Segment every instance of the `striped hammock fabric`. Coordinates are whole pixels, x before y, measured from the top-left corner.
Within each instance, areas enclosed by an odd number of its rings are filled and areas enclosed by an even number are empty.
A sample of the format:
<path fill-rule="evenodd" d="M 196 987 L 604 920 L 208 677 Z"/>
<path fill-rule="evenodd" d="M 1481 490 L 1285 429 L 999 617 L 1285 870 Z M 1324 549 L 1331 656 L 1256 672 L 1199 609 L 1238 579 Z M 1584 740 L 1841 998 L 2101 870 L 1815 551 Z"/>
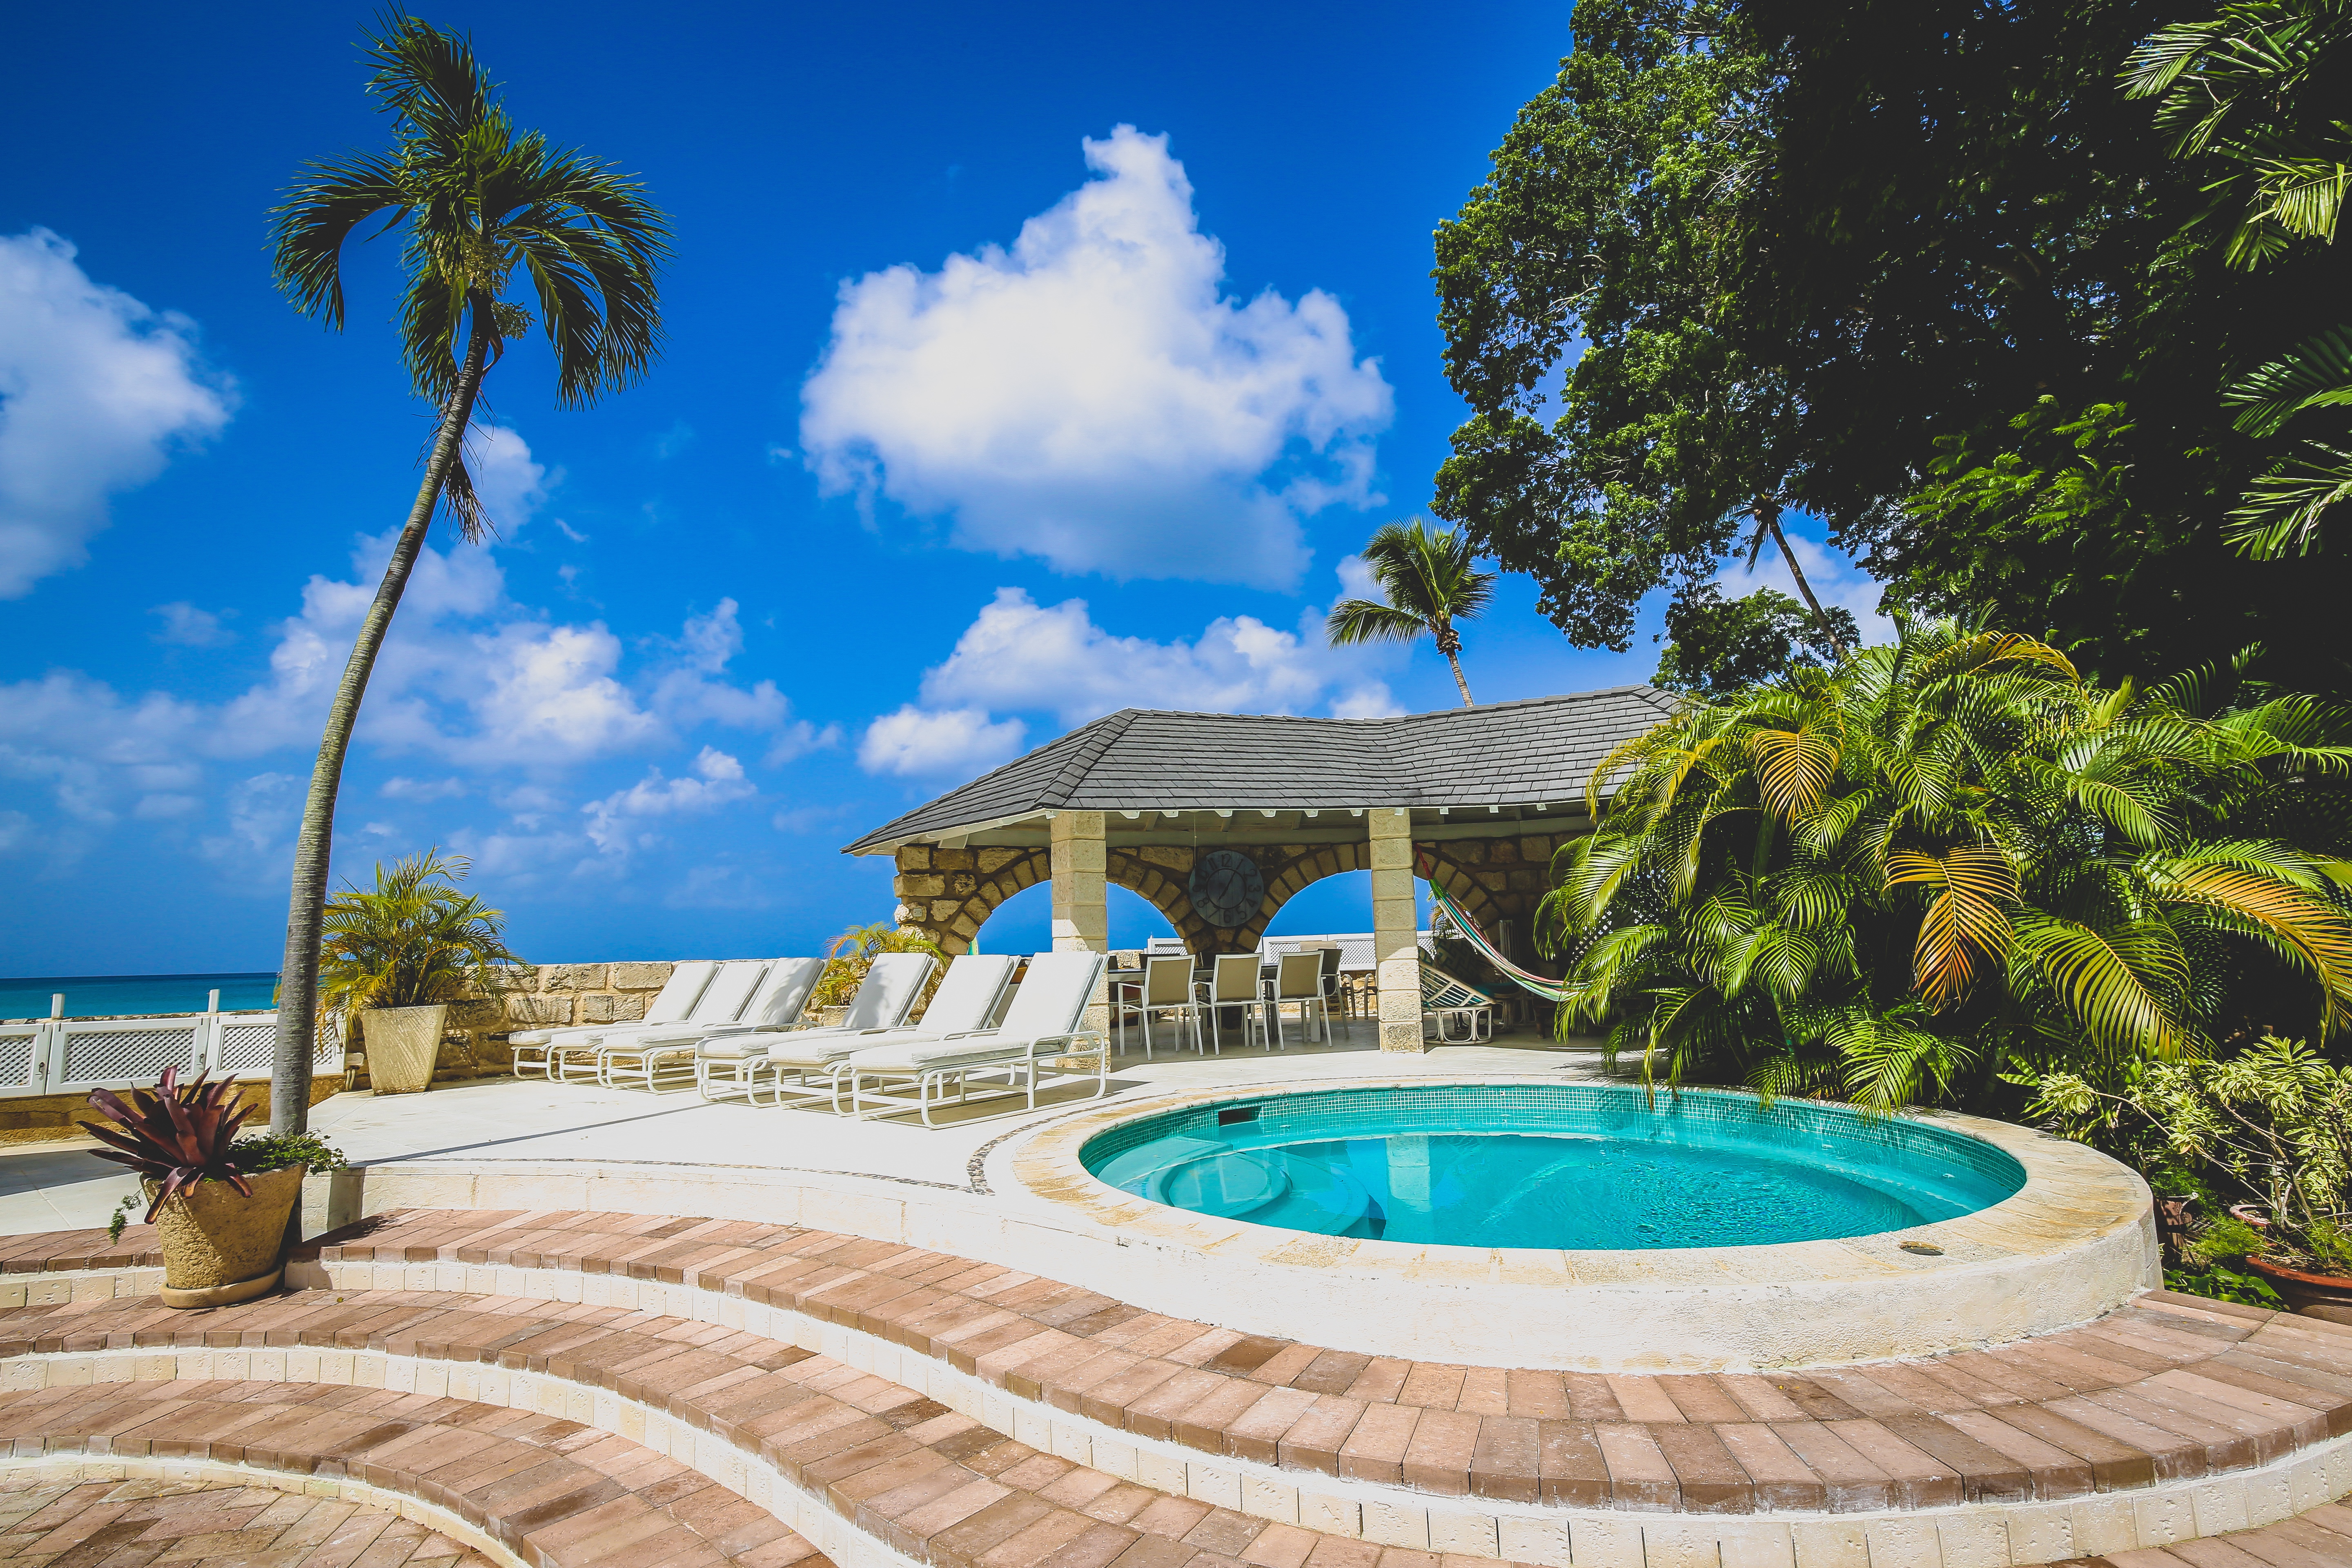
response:
<path fill-rule="evenodd" d="M 1556 1003 L 1566 1000 L 1566 987 L 1560 983 L 1523 969 L 1503 955 L 1463 909 L 1444 889 L 1432 880 L 1429 884 L 1433 901 L 1478 953 L 1500 973 L 1525 990 Z"/>

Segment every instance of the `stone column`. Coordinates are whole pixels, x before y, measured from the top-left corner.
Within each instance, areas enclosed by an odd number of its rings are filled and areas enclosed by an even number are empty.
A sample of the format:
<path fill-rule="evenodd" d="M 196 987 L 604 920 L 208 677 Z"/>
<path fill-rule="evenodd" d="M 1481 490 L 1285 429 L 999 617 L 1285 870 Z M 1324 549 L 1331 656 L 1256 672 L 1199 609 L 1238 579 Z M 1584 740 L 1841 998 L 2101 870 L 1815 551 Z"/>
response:
<path fill-rule="evenodd" d="M 1064 811 L 1055 814 L 1049 824 L 1053 950 L 1108 952 L 1107 887 L 1108 870 L 1105 817 L 1103 812 Z M 1110 1026 L 1107 983 L 1087 1008 L 1083 1027 L 1106 1032 Z"/>
<path fill-rule="evenodd" d="M 1380 1010 L 1380 1046 L 1382 1050 L 1420 1053 L 1425 1048 L 1423 1041 L 1420 963 L 1417 945 L 1411 816 L 1408 808 L 1370 807 L 1368 812 L 1374 924 L 1374 949 Z"/>

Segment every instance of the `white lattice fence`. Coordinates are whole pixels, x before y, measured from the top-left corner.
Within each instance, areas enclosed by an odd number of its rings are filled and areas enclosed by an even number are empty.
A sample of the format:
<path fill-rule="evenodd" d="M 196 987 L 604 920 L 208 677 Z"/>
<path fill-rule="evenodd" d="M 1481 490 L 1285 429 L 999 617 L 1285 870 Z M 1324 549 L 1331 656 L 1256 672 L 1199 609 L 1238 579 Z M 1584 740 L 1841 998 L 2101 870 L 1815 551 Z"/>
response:
<path fill-rule="evenodd" d="M 167 1067 L 178 1067 L 185 1077 L 203 1070 L 214 1076 L 249 1079 L 268 1077 L 273 1063 L 277 1021 L 274 1014 L 203 1014 L 103 1020 L 57 1019 L 0 1026 L 0 1098 L 152 1086 Z M 341 1074 L 345 1055 L 339 1029 L 330 1021 L 322 1023 L 313 1060 L 314 1075 Z"/>

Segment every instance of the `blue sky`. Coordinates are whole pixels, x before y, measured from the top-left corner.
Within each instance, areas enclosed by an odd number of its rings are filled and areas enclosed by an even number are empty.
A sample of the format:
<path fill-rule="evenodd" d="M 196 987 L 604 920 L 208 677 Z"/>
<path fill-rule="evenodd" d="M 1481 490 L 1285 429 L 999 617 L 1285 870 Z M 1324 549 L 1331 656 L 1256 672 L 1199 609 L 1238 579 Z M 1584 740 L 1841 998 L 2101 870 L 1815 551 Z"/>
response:
<path fill-rule="evenodd" d="M 438 528 L 378 670 L 342 788 L 337 875 L 436 843 L 467 853 L 526 958 L 795 952 L 890 910 L 887 863 L 837 853 L 859 832 L 1068 727 L 1123 705 L 1342 714 L 1423 710 L 1454 700 L 1437 656 L 1325 649 L 1312 632 L 1373 526 L 1421 510 L 1461 406 L 1444 384 L 1428 275 L 1431 232 L 1484 173 L 1486 155 L 1569 45 L 1565 5 L 1195 5 L 1172 14 L 1079 7 L 476 5 L 422 14 L 469 31 L 519 120 L 641 174 L 677 224 L 666 358 L 646 383 L 584 413 L 556 409 L 544 352 L 520 346 L 492 374 L 480 474 L 502 537 L 478 549 Z M 16 153 L 0 195 L 0 973 L 30 974 L 274 968 L 294 828 L 325 700 L 411 494 L 427 418 L 404 384 L 391 332 L 393 242 L 353 247 L 350 327 L 337 336 L 294 314 L 268 284 L 264 214 L 303 159 L 383 139 L 355 57 L 357 11 L 136 5 L 22 12 L 0 70 L 0 135 Z M 1623 656 L 1570 648 L 1509 578 L 1464 657 L 1482 701 L 1638 681 L 1655 667 L 1647 637 Z M 1360 928 L 1362 891 L 1338 884 L 1296 902 L 1276 929 Z M 1042 889 L 1003 910 L 982 940 L 1003 950 L 1043 942 Z M 1158 919 L 1122 897 L 1113 936 L 1138 941 Z M 1866 608 L 1868 585 L 1823 561 L 1832 595 Z"/>

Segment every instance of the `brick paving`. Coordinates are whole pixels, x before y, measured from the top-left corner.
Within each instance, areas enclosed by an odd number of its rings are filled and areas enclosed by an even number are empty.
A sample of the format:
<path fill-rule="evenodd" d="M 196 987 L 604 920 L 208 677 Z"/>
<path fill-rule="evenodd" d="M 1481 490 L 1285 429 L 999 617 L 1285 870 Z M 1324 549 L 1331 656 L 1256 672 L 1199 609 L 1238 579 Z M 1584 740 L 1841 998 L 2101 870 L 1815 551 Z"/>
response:
<path fill-rule="evenodd" d="M 491 1568 L 491 1560 L 455 1540 L 386 1510 L 333 1499 L 284 1493 L 268 1489 L 142 1479 L 73 1483 L 22 1473 L 0 1476 L 0 1563 L 14 1568 Z"/>
<path fill-rule="evenodd" d="M 1356 1354 L 1171 1319 L 1083 1288 L 919 1248 L 788 1226 L 608 1214 L 417 1211 L 377 1219 L 319 1249 L 321 1261 L 501 1264 L 686 1284 L 792 1310 L 874 1333 L 1019 1394 L 1134 1434 L 1287 1468 L 1507 1500 L 1735 1513 L 1770 1509 L 1853 1510 L 2066 1499 L 2250 1468 L 2352 1430 L 2352 1328 L 2158 1291 L 2086 1327 L 1984 1351 L 1913 1361 L 1763 1374 L 1610 1375 L 1465 1366 Z M 0 1314 L 0 1351 L 17 1331 Z"/>
<path fill-rule="evenodd" d="M 164 1382 L 58 1386 L 0 1396 L 0 1433 L 15 1453 L 195 1458 L 336 1479 L 347 1478 L 444 1506 L 542 1568 L 569 1568 L 606 1559 L 650 1568 L 830 1568 L 826 1559 L 767 1511 L 674 1460 L 584 1425 L 492 1405 L 336 1385 L 245 1381 Z M 390 1568 L 355 1550 L 351 1568 Z M 110 1558 L 93 1557 L 75 1568 L 119 1568 Z"/>
<path fill-rule="evenodd" d="M 2352 1430 L 2352 1329 L 2157 1292 L 2089 1327 L 2002 1348 L 1925 1360 L 1757 1375 L 1585 1375 L 1372 1358 L 1172 1320 L 1067 1284 L 920 1249 L 781 1226 L 606 1214 L 420 1211 L 371 1220 L 306 1251 L 329 1267 L 400 1270 L 352 1289 L 299 1290 L 213 1312 L 174 1312 L 135 1296 L 0 1310 L 0 1356 L 155 1347 L 329 1346 L 532 1372 L 634 1399 L 759 1457 L 861 1531 L 919 1560 L 961 1568 L 1491 1568 L 1491 1561 L 1375 1546 L 1171 1495 L 1041 1451 L 885 1379 L 803 1349 L 696 1319 L 488 1292 L 498 1265 L 652 1280 L 736 1295 L 877 1334 L 1004 1389 L 1141 1436 L 1275 1466 L 1460 1496 L 1681 1512 L 1850 1511 L 2074 1498 L 2247 1468 Z M 717 1525 L 782 1529 L 764 1510 L 639 1445 L 579 1424 L 469 1400 L 323 1384 L 180 1381 L 63 1386 L 0 1394 L 0 1438 L 16 1451 L 192 1455 L 362 1479 L 442 1503 L 549 1568 L 574 1562 L 823 1565 L 796 1534 L 734 1540 Z M 2333 1504 L 2267 1530 L 2086 1562 L 2125 1568 L 2352 1568 Z M 102 1257 L 102 1237 L 49 1237 L 23 1257 Z M 677 1545 L 659 1560 L 614 1547 L 642 1537 Z"/>

